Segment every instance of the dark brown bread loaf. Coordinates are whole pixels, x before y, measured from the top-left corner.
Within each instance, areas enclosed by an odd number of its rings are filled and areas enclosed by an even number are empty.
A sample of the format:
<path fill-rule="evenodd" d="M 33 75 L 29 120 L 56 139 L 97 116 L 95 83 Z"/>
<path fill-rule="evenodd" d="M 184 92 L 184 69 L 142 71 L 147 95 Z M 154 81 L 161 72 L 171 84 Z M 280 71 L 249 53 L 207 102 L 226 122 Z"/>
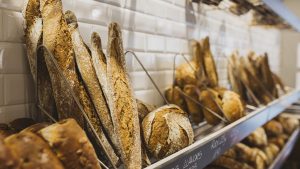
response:
<path fill-rule="evenodd" d="M 39 134 L 46 140 L 58 157 L 62 162 L 65 168 L 70 169 L 100 169 L 100 166 L 97 160 L 97 157 L 92 145 L 84 132 L 76 122 L 75 120 L 71 119 L 67 119 L 47 127 L 39 131 Z"/>
<path fill-rule="evenodd" d="M 20 163 L 20 168 L 25 169 L 43 168 L 44 169 L 63 169 L 64 167 L 56 156 L 51 150 L 49 146 L 43 139 L 36 135 L 30 132 L 23 132 L 21 133 L 15 134 L 5 139 L 5 145 L 9 148 L 19 161 Z"/>

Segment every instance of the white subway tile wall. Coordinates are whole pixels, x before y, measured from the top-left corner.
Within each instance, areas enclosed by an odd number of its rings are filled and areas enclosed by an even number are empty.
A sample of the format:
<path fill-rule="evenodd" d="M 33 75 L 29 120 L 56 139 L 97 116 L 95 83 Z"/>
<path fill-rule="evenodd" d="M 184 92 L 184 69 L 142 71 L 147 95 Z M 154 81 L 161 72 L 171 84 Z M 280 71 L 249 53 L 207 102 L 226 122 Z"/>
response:
<path fill-rule="evenodd" d="M 173 80 L 173 67 L 174 55 L 178 53 L 183 53 L 188 57 L 189 50 L 188 46 L 189 40 L 202 38 L 206 36 L 210 36 L 211 47 L 217 63 L 218 71 L 220 78 L 220 85 L 228 87 L 226 64 L 226 57 L 235 50 L 239 50 L 241 55 L 246 55 L 249 50 L 253 50 L 258 53 L 269 53 L 271 67 L 275 72 L 279 72 L 280 38 L 280 31 L 275 29 L 268 29 L 260 27 L 249 27 L 245 21 L 238 17 L 224 11 L 212 10 L 205 10 L 200 13 L 196 4 L 190 5 L 184 0 L 63 0 L 64 10 L 70 10 L 74 11 L 78 18 L 80 31 L 86 43 L 90 45 L 90 36 L 93 31 L 98 32 L 102 38 L 102 43 L 105 50 L 107 43 L 107 26 L 112 20 L 117 22 L 123 27 L 123 33 L 124 47 L 128 50 L 136 51 L 137 55 L 143 63 L 159 87 L 162 91 L 167 87 L 171 85 Z M 21 12 L 24 0 L 0 0 L 0 122 L 6 122 L 18 117 L 27 116 L 34 110 L 34 85 L 30 75 L 24 42 L 23 23 Z M 128 54 L 126 63 L 132 82 L 136 97 L 146 102 L 159 105 L 163 104 L 163 100 L 155 89 L 151 82 L 135 59 Z M 184 62 L 181 56 L 177 56 L 176 65 Z"/>

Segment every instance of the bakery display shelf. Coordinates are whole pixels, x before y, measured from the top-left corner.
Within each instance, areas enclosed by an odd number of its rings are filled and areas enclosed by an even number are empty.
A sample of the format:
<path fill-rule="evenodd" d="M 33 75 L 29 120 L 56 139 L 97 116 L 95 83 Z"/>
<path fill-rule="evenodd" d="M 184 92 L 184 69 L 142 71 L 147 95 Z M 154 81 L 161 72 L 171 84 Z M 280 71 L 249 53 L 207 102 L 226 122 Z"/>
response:
<path fill-rule="evenodd" d="M 290 137 L 289 139 L 281 151 L 276 158 L 272 164 L 272 165 L 269 166 L 269 169 L 280 169 L 282 165 L 287 158 L 291 152 L 295 144 L 296 143 L 299 136 L 300 129 L 298 128 L 297 128 Z"/>
<path fill-rule="evenodd" d="M 265 106 L 259 108 L 252 112 L 248 114 L 244 117 L 222 128 L 219 128 L 201 138 L 196 140 L 193 144 L 163 159 L 147 167 L 147 169 L 157 168 L 170 169 L 199 169 L 203 168 L 209 164 L 228 149 L 234 145 L 239 142 L 247 136 L 257 128 L 261 126 L 276 116 L 300 98 L 300 91 L 296 90 L 293 90 L 277 99 Z"/>

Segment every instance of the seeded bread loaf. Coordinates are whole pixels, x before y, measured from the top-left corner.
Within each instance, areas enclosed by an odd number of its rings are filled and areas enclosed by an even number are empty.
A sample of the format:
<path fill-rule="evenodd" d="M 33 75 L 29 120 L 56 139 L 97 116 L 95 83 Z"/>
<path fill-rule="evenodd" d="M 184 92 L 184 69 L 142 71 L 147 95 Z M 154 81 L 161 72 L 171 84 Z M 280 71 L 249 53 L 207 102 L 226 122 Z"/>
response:
<path fill-rule="evenodd" d="M 112 118 L 118 142 L 120 146 L 122 160 L 124 163 L 126 168 L 132 169 L 136 169 L 141 168 L 142 163 L 141 156 L 141 151 L 140 128 L 136 102 L 133 97 L 133 93 L 128 74 L 126 70 L 125 63 L 125 57 L 123 47 L 122 36 L 120 26 L 116 23 L 111 23 L 109 26 L 108 53 L 107 62 L 107 84 L 109 87 L 108 91 L 109 95 L 108 99 Z"/>
<path fill-rule="evenodd" d="M 194 135 L 192 127 L 186 113 L 177 106 L 175 105 L 165 105 L 153 111 L 147 115 L 144 119 L 142 124 L 144 141 L 147 147 L 151 154 L 157 158 L 162 158 L 172 154 L 184 148 L 193 143 Z"/>
<path fill-rule="evenodd" d="M 283 126 L 279 122 L 275 120 L 272 120 L 268 122 L 264 125 L 264 128 L 268 136 L 277 136 L 281 134 L 283 134 Z"/>
<path fill-rule="evenodd" d="M 76 61 L 80 75 L 81 76 L 86 87 L 93 104 L 101 122 L 103 127 L 108 135 L 113 144 L 115 148 L 119 151 L 119 145 L 117 144 L 116 137 L 114 130 L 114 128 L 110 114 L 110 111 L 103 92 L 97 77 L 95 70 L 93 66 L 92 59 L 88 49 L 83 41 L 78 29 L 77 19 L 73 12 L 69 11 L 66 11 L 65 16 L 66 20 L 68 24 L 72 39 L 72 43 L 74 47 Z"/>
<path fill-rule="evenodd" d="M 97 157 L 92 145 L 84 132 L 76 122 L 75 120 L 71 119 L 67 119 L 62 121 L 61 121 L 45 128 L 39 131 L 39 133 L 48 143 L 57 156 L 62 162 L 65 168 L 72 169 L 100 169 L 100 166 L 97 160 Z"/>
<path fill-rule="evenodd" d="M 260 127 L 258 128 L 247 137 L 246 140 L 250 145 L 258 147 L 263 147 L 267 145 L 268 141 L 268 139 L 265 131 L 264 128 Z"/>
<path fill-rule="evenodd" d="M 49 146 L 43 139 L 36 135 L 30 132 L 24 132 L 16 134 L 15 134 L 5 139 L 5 145 L 9 148 L 19 161 L 20 163 L 20 168 L 25 169 L 41 168 L 46 169 L 64 169 L 64 168 L 62 164 L 56 156 L 51 150 Z"/>

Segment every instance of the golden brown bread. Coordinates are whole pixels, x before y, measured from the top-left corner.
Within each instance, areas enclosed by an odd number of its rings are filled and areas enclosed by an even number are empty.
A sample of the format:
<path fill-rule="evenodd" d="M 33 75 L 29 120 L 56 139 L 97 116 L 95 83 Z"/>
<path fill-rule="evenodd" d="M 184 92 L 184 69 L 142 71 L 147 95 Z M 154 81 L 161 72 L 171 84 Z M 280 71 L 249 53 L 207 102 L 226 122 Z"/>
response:
<path fill-rule="evenodd" d="M 274 144 L 279 148 L 282 149 L 284 146 L 286 142 L 285 138 L 283 137 L 281 136 L 283 135 L 278 135 L 280 136 L 270 138 L 269 137 L 268 142 Z"/>
<path fill-rule="evenodd" d="M 22 11 L 25 22 L 24 27 L 25 42 L 27 50 L 27 55 L 32 76 L 37 86 L 38 102 L 44 109 L 54 117 L 57 118 L 57 115 L 55 103 L 53 95 L 51 81 L 49 75 L 43 55 L 43 52 L 37 50 L 37 46 L 41 45 L 42 39 L 42 21 L 40 9 L 40 0 L 27 0 Z M 36 119 L 40 119 L 39 115 L 37 115 Z"/>
<path fill-rule="evenodd" d="M 101 168 L 97 160 L 97 157 L 92 145 L 84 132 L 76 122 L 74 119 L 67 119 L 62 121 L 61 121 L 45 128 L 39 131 L 39 133 L 48 143 L 52 149 L 56 154 L 63 164 L 65 168 L 80 169 L 99 169 Z"/>
<path fill-rule="evenodd" d="M 53 55 L 60 69 L 68 82 L 68 83 L 71 88 L 70 90 L 58 72 L 58 71 L 49 56 L 45 54 L 45 59 L 47 67 L 49 72 L 53 90 L 55 100 L 60 119 L 68 118 L 73 117 L 83 128 L 83 116 L 75 102 L 71 94 L 71 89 L 77 97 L 79 97 L 80 87 L 79 81 L 75 69 L 75 65 L 74 54 L 71 36 L 66 22 L 63 13 L 62 8 L 62 4 L 61 0 L 40 0 L 40 9 L 43 21 L 43 43 Z"/>
<path fill-rule="evenodd" d="M 108 100 L 108 95 L 107 78 L 107 74 L 106 76 L 107 70 L 107 62 L 106 57 L 102 49 L 102 45 L 100 37 L 97 32 L 93 32 L 91 36 L 91 53 L 93 65 L 95 69 L 96 74 L 102 89 L 105 96 L 106 100 Z"/>
<path fill-rule="evenodd" d="M 202 109 L 199 105 L 192 101 L 188 98 L 185 97 L 185 101 L 187 106 L 187 109 L 190 115 L 193 122 L 196 123 L 196 124 L 201 122 L 202 120 L 203 122 L 203 113 Z M 199 96 L 198 97 L 197 87 L 193 85 L 185 85 L 185 86 L 183 90 L 185 94 L 189 96 L 195 100 L 198 100 Z"/>
<path fill-rule="evenodd" d="M 278 120 L 281 124 L 283 128 L 285 133 L 289 134 L 293 134 L 292 133 L 297 127 L 299 127 L 299 120 L 295 118 L 291 118 L 285 117 L 279 115 Z"/>
<path fill-rule="evenodd" d="M 171 105 L 166 105 L 159 108 L 153 111 L 146 116 L 143 121 L 142 124 L 144 140 L 147 147 L 151 154 L 157 158 L 162 158 L 174 153 L 189 145 L 193 143 L 194 136 L 192 128 L 186 113 L 177 106 L 170 104 Z"/>
<path fill-rule="evenodd" d="M 222 154 L 222 156 L 228 157 L 234 159 L 238 158 L 237 157 L 237 154 L 234 148 L 231 148 L 229 149 Z"/>
<path fill-rule="evenodd" d="M 203 105 L 204 106 L 210 109 L 214 112 L 221 116 L 222 116 L 222 112 L 219 107 L 220 106 L 222 105 L 222 102 L 220 97 L 218 93 L 212 89 L 202 90 L 199 96 L 199 100 Z M 210 124 L 214 125 L 219 123 L 221 120 L 210 112 L 208 110 L 204 109 L 203 108 L 203 112 L 205 120 Z M 217 105 L 218 103 L 219 105 L 219 106 Z"/>
<path fill-rule="evenodd" d="M 169 103 L 174 104 L 180 107 L 181 109 L 186 110 L 186 105 L 185 100 L 181 93 L 182 92 L 184 92 L 177 86 L 172 86 L 168 87 L 165 91 L 165 96 L 167 100 Z"/>
<path fill-rule="evenodd" d="M 202 56 L 200 43 L 196 41 L 192 41 L 191 44 L 192 51 L 191 52 L 193 57 L 191 61 L 188 62 L 190 63 L 184 63 L 180 65 L 176 68 L 175 77 L 175 84 L 182 88 L 186 85 L 190 84 L 191 85 L 200 85 L 202 79 L 198 79 L 201 78 L 203 78 L 202 73 L 202 68 L 203 56 Z"/>
<path fill-rule="evenodd" d="M 260 127 L 258 128 L 247 137 L 246 140 L 250 145 L 258 147 L 262 147 L 267 145 L 268 141 L 268 139 L 265 131 L 264 128 Z"/>
<path fill-rule="evenodd" d="M 211 52 L 210 47 L 209 37 L 205 37 L 201 42 L 201 46 L 204 54 L 203 55 L 203 68 L 207 79 L 209 84 L 209 87 L 217 87 L 218 85 L 218 76 L 214 59 Z"/>
<path fill-rule="evenodd" d="M 264 125 L 264 128 L 268 136 L 277 136 L 283 133 L 283 126 L 279 122 L 275 120 L 272 120 L 268 122 Z"/>
<path fill-rule="evenodd" d="M 1 138 L 1 135 L 0 137 L 0 169 L 20 169 L 20 162 L 19 160 L 13 152 L 9 148 L 9 147 L 4 144 L 4 138 Z"/>
<path fill-rule="evenodd" d="M 41 168 L 46 169 L 64 169 L 63 165 L 62 164 L 57 157 L 51 150 L 49 146 L 43 139 L 36 135 L 30 132 L 23 132 L 21 133 L 15 134 L 5 139 L 5 144 L 19 160 L 20 164 L 20 168 L 25 169 Z"/>
<path fill-rule="evenodd" d="M 254 169 L 254 168 L 245 163 L 243 163 L 231 158 L 223 156 L 221 156 L 213 162 L 212 165 L 216 166 L 220 166 L 225 168 L 228 169 Z"/>
<path fill-rule="evenodd" d="M 141 155 L 141 148 L 140 129 L 139 120 L 136 101 L 133 97 L 133 93 L 132 89 L 126 69 L 121 30 L 117 23 L 111 23 L 109 26 L 108 53 L 107 62 L 107 84 L 109 87 L 109 95 L 108 100 L 115 131 L 120 148 L 121 152 L 121 156 L 122 160 L 127 168 L 141 168 L 142 164 Z"/>
<path fill-rule="evenodd" d="M 145 103 L 142 101 L 138 99 L 136 99 L 136 101 L 138 109 L 139 117 L 141 123 L 142 121 L 149 113 L 157 108 L 156 106 Z"/>
<path fill-rule="evenodd" d="M 263 150 L 267 156 L 268 160 L 271 162 L 273 162 L 276 157 L 278 154 L 280 150 L 275 144 L 272 143 L 268 144 L 265 148 L 264 146 Z"/>
<path fill-rule="evenodd" d="M 240 96 L 234 92 L 228 90 L 224 92 L 222 96 L 222 104 L 221 106 L 225 117 L 229 122 L 233 122 L 239 119 L 244 116 L 245 116 L 245 112 L 244 107 L 241 100 Z"/>
<path fill-rule="evenodd" d="M 119 148 L 120 149 L 117 143 L 116 136 L 114 130 L 114 128 L 110 114 L 110 111 L 106 101 L 105 96 L 103 92 L 97 77 L 92 61 L 91 56 L 88 49 L 83 41 L 78 29 L 77 19 L 74 13 L 70 11 L 66 11 L 65 16 L 68 24 L 72 39 L 72 43 L 74 47 L 75 56 L 78 69 L 89 94 L 90 97 L 104 129 L 108 135 L 114 146 L 119 152 Z M 100 127 L 99 125 L 94 127 Z"/>

